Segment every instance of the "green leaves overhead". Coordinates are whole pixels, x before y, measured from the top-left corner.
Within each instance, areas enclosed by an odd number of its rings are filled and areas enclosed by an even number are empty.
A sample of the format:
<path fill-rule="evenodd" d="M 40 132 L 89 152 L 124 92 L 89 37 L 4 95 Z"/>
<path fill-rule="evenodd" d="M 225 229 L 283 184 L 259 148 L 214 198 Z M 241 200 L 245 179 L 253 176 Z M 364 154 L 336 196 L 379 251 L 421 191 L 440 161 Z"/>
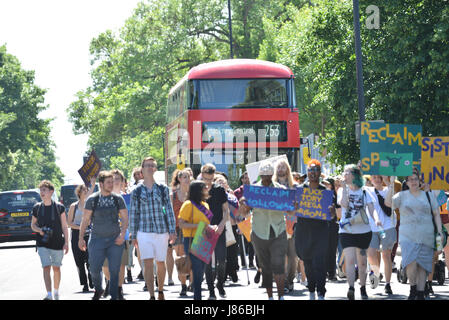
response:
<path fill-rule="evenodd" d="M 6 46 L 0 46 L 0 148 L 1 152 L 0 163 L 0 190 L 5 190 L 35 188 L 42 179 L 51 179 L 56 186 L 62 185 L 62 173 L 55 163 L 54 144 L 50 139 L 50 120 L 39 119 L 38 114 L 48 107 L 43 104 L 45 91 L 34 84 L 34 72 L 23 70 L 17 58 L 7 53 Z"/>

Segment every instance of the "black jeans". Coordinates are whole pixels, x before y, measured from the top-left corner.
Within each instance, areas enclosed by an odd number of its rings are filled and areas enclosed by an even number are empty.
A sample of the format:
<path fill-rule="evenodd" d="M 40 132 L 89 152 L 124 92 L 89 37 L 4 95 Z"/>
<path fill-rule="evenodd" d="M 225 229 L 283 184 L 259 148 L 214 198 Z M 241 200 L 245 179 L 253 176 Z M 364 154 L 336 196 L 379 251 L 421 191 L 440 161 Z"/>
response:
<path fill-rule="evenodd" d="M 226 278 L 226 254 L 227 256 L 226 243 L 225 232 L 224 230 L 218 239 L 214 252 L 215 254 L 215 266 L 212 258 L 211 261 L 208 265 L 206 265 L 205 271 L 206 281 L 208 286 L 209 292 L 215 289 L 214 283 L 217 278 L 217 288 L 223 288 Z"/>
<path fill-rule="evenodd" d="M 77 268 L 81 285 L 87 285 L 88 283 L 92 283 L 89 265 L 88 258 L 88 250 L 84 251 L 80 250 L 78 245 L 79 235 L 79 230 L 75 229 L 72 229 L 71 244 L 74 258 Z M 88 237 L 85 237 L 86 244 L 88 241 Z M 85 274 L 87 269 L 87 275 Z"/>
<path fill-rule="evenodd" d="M 327 222 L 323 221 L 319 221 L 310 223 L 310 221 L 299 221 L 299 218 L 296 227 L 295 241 L 296 239 L 295 247 L 298 255 L 303 261 L 308 284 L 309 293 L 317 291 L 319 295 L 325 295 L 326 290 L 325 288 L 327 269 L 327 261 L 329 238 L 329 227 Z"/>

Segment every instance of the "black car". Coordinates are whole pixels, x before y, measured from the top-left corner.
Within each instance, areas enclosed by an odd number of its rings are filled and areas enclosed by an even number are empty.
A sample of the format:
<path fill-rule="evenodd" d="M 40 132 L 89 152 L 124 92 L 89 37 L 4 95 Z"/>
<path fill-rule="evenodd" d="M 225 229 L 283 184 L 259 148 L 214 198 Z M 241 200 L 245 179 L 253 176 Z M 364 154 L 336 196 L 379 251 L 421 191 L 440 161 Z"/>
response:
<path fill-rule="evenodd" d="M 36 234 L 31 229 L 32 210 L 35 204 L 41 201 L 41 198 L 39 192 L 35 190 L 19 190 L 17 191 L 12 191 L 0 192 L 0 242 L 19 241 L 26 241 L 35 240 Z"/>
<path fill-rule="evenodd" d="M 61 186 L 60 195 L 59 201 L 63 204 L 65 208 L 67 213 L 72 203 L 77 201 L 78 200 L 76 194 L 75 195 L 75 190 L 78 185 L 76 184 L 72 184 L 68 185 L 65 185 Z M 96 184 L 94 189 L 94 193 L 98 191 L 98 184 Z"/>

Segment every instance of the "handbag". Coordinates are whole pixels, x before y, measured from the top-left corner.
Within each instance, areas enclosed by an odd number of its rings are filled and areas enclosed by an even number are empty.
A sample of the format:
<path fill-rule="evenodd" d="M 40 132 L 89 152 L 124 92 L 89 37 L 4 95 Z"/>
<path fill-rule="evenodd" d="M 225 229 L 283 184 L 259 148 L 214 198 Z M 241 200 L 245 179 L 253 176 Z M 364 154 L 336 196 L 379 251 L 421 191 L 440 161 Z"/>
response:
<path fill-rule="evenodd" d="M 179 256 L 175 259 L 175 265 L 177 270 L 179 274 L 190 274 L 190 273 L 192 269 L 191 261 L 188 253 L 183 254 L 185 255 Z M 192 206 L 192 223 L 193 221 L 193 204 Z M 189 246 L 188 246 L 190 249 L 191 241 L 192 240 L 189 240 Z"/>
<path fill-rule="evenodd" d="M 232 227 L 230 220 L 227 220 L 226 223 L 226 231 L 225 235 L 226 239 L 226 247 L 228 247 L 236 243 L 236 240 L 233 232 Z"/>
<path fill-rule="evenodd" d="M 434 220 L 434 216 L 430 198 L 428 192 L 425 192 L 429 203 L 432 217 L 432 220 L 434 228 L 434 240 L 435 238 L 434 245 L 434 246 L 435 251 L 437 247 L 436 242 L 436 238 L 438 235 L 438 229 Z M 442 233 L 441 231 L 442 239 L 442 245 L 443 249 L 445 247 L 447 243 L 448 233 L 446 229 L 442 223 Z"/>
<path fill-rule="evenodd" d="M 365 209 L 365 201 L 363 201 L 363 205 L 359 210 L 359 214 L 354 215 L 350 220 L 350 225 L 365 224 L 369 224 L 369 220 Z M 366 192 L 367 191 L 363 190 L 363 194 L 362 198 L 363 200 L 366 196 Z"/>

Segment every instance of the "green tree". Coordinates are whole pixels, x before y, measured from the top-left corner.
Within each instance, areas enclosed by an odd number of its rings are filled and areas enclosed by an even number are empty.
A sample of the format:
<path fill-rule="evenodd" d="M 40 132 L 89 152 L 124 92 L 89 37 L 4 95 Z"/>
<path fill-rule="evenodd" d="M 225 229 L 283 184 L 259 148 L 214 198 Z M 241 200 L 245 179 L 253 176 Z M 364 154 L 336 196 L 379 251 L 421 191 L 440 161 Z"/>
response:
<path fill-rule="evenodd" d="M 63 183 L 63 174 L 55 164 L 54 145 L 50 138 L 50 120 L 40 119 L 37 115 L 48 107 L 43 104 L 45 91 L 34 84 L 34 72 L 23 70 L 17 58 L 7 53 L 6 46 L 0 46 L 0 150 L 2 150 L 2 157 L 0 157 L 0 189 L 5 190 L 29 188 L 36 188 L 40 180 L 47 179 L 52 180 L 57 186 Z"/>

